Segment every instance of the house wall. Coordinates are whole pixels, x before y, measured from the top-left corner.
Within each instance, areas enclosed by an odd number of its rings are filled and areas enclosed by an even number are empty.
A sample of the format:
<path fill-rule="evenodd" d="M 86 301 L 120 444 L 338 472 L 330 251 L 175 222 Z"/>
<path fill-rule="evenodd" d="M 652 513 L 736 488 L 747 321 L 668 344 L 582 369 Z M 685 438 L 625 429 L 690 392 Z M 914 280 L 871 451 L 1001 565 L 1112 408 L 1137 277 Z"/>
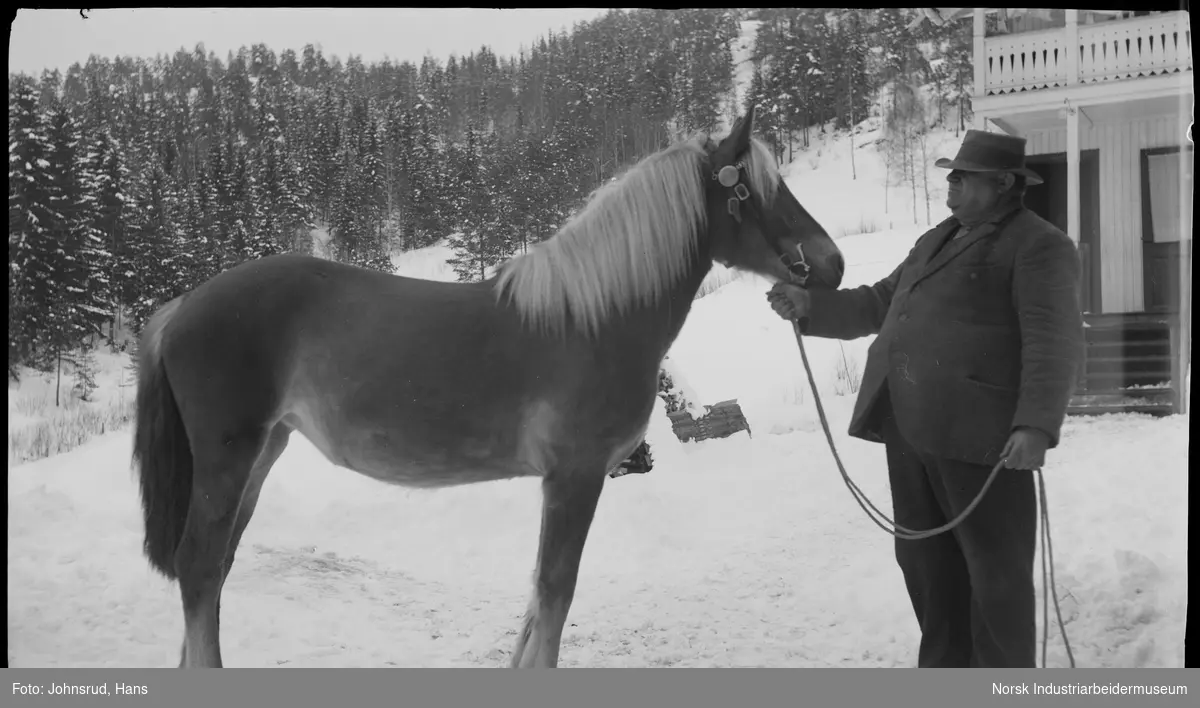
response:
<path fill-rule="evenodd" d="M 1080 150 L 1098 149 L 1100 164 L 1100 216 L 1101 300 L 1104 313 L 1143 311 L 1142 202 L 1140 155 L 1142 149 L 1187 144 L 1186 132 L 1188 125 L 1178 114 L 1139 117 L 1115 122 L 1096 122 L 1093 127 L 1084 117 L 1080 119 Z M 1066 125 L 1060 128 L 1038 129 L 1027 131 L 1027 155 L 1062 153 L 1067 151 Z"/>

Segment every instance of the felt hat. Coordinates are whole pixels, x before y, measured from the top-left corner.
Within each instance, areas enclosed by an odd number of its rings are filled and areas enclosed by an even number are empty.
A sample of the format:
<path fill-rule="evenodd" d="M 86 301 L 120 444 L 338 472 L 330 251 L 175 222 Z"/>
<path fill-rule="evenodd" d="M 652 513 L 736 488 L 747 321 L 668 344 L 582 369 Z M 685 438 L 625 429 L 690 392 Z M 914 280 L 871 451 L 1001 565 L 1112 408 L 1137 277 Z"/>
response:
<path fill-rule="evenodd" d="M 1010 172 L 1025 176 L 1029 185 L 1041 184 L 1043 180 L 1034 172 L 1025 166 L 1025 138 L 978 130 L 968 130 L 957 154 L 954 159 L 940 158 L 934 164 L 940 168 L 973 172 Z"/>

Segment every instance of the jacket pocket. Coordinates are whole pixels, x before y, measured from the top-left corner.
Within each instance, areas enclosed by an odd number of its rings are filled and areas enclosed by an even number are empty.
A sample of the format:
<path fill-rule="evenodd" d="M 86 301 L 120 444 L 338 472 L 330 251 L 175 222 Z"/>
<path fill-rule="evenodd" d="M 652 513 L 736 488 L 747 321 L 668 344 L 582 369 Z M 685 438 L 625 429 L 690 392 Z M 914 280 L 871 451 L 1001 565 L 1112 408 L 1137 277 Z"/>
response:
<path fill-rule="evenodd" d="M 964 380 L 971 385 L 987 390 L 1010 394 L 1014 394 L 1018 391 L 1016 388 L 983 381 L 976 377 L 968 375 L 964 377 Z"/>

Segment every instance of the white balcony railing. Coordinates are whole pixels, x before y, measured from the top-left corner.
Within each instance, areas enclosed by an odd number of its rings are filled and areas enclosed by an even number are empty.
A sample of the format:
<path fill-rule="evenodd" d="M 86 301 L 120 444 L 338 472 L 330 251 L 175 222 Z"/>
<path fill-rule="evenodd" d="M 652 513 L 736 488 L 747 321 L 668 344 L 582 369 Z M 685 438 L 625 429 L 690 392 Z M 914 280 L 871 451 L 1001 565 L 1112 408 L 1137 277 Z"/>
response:
<path fill-rule="evenodd" d="M 1053 29 L 990 37 L 984 40 L 984 95 L 992 95 L 1152 76 L 1193 70 L 1190 24 L 1184 12 L 1169 12 L 1131 19 L 1078 26 L 1074 50 L 1077 56 L 1077 76 L 1071 77 L 1068 58 L 1070 29 Z"/>

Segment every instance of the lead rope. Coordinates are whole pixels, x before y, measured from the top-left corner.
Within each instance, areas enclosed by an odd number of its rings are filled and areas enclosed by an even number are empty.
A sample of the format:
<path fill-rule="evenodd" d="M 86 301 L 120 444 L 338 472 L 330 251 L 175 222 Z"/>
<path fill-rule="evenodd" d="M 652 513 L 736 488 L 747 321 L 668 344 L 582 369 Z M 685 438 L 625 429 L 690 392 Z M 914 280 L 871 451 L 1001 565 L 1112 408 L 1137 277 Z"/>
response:
<path fill-rule="evenodd" d="M 822 427 L 842 478 L 857 503 L 874 523 L 886 532 L 903 540 L 917 540 L 929 538 L 946 532 L 956 527 L 976 508 L 1002 468 L 1003 461 L 996 464 L 979 493 L 967 508 L 953 520 L 937 528 L 920 531 L 905 528 L 889 518 L 874 505 L 849 477 L 838 453 L 823 407 L 804 345 L 802 333 L 797 322 L 792 321 L 793 328 Z M 1043 637 L 1042 666 L 1046 669 L 1049 619 L 1048 599 L 1053 596 L 1058 623 L 1071 668 L 1076 666 L 1063 621 L 1054 578 L 1053 559 L 1046 494 L 1042 473 L 1039 468 L 1036 472 L 1040 510 L 1042 547 L 1041 558 L 1043 577 Z M 892 527 L 885 526 L 875 515 Z"/>

